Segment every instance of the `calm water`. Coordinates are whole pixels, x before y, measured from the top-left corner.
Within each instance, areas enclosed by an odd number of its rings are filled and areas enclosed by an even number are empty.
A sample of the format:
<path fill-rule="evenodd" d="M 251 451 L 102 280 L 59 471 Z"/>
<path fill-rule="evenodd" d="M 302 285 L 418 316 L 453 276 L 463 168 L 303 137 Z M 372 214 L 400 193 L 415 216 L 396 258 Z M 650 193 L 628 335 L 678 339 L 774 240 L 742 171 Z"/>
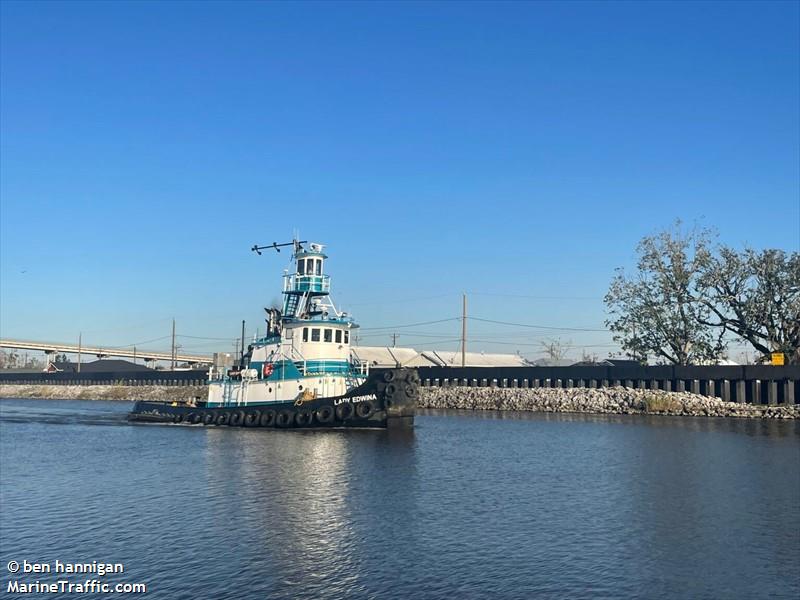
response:
<path fill-rule="evenodd" d="M 147 598 L 620 598 L 798 598 L 800 586 L 800 424 L 735 420 L 478 413 L 428 413 L 411 434 L 395 435 L 380 431 L 305 433 L 126 424 L 127 403 L 3 399 L 0 403 L 0 581 L 6 598 L 7 561 L 123 562 L 125 574 L 105 576 L 104 580 L 148 583 Z M 28 576 L 19 581 L 55 581 L 56 575 Z"/>

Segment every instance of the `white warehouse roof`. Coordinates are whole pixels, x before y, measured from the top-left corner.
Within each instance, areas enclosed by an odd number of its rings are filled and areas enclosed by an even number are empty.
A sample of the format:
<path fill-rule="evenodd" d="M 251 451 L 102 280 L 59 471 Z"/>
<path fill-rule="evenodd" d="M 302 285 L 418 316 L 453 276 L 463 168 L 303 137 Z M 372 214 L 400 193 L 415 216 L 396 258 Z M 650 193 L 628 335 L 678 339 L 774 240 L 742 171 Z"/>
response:
<path fill-rule="evenodd" d="M 494 367 L 517 366 L 527 366 L 528 364 L 521 356 L 514 354 L 495 354 L 475 353 L 467 352 L 465 356 L 465 366 L 472 367 Z M 462 363 L 462 357 L 461 352 L 445 351 L 437 350 L 439 351 L 423 351 L 422 354 L 425 358 L 429 359 L 434 366 L 453 366 L 460 367 Z"/>
<path fill-rule="evenodd" d="M 360 346 L 351 348 L 351 353 L 355 358 L 368 363 L 372 367 L 395 367 L 399 362 L 401 366 L 415 367 L 438 366 L 461 366 L 461 353 L 450 351 L 425 351 L 419 352 L 411 348 L 379 347 L 371 347 Z M 468 352 L 465 357 L 466 366 L 473 367 L 522 366 L 529 365 L 523 358 L 515 354 L 495 354 L 473 353 Z"/>

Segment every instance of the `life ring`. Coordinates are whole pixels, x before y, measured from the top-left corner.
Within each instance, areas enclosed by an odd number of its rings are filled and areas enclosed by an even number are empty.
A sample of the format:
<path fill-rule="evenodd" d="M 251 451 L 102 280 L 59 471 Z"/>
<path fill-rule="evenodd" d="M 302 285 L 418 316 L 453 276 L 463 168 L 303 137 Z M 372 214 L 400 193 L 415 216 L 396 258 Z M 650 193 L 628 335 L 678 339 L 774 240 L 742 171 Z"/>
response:
<path fill-rule="evenodd" d="M 267 378 L 272 374 L 274 370 L 274 366 L 273 363 L 264 363 L 262 367 L 262 374 L 263 378 Z"/>
<path fill-rule="evenodd" d="M 315 413 L 317 421 L 322 424 L 326 424 L 332 422 L 334 418 L 335 414 L 334 410 L 331 406 L 327 405 L 319 408 Z"/>
<path fill-rule="evenodd" d="M 355 408 L 355 412 L 358 417 L 364 419 L 369 418 L 374 412 L 373 404 L 369 401 L 365 401 L 357 404 Z"/>
<path fill-rule="evenodd" d="M 221 412 L 217 414 L 215 421 L 216 425 L 220 426 L 227 425 L 230 417 L 228 413 L 226 412 Z"/>
<path fill-rule="evenodd" d="M 204 425 L 209 425 L 213 423 L 215 418 L 213 413 L 209 412 L 205 412 L 202 416 L 202 421 Z"/>
<path fill-rule="evenodd" d="M 345 421 L 351 417 L 353 413 L 353 406 L 350 402 L 346 402 L 336 406 L 335 411 L 336 418 L 341 421 Z"/>
<path fill-rule="evenodd" d="M 254 411 L 249 411 L 245 414 L 244 421 L 244 426 L 249 427 L 258 426 L 260 419 L 260 411 L 256 410 Z"/>
<path fill-rule="evenodd" d="M 276 414 L 274 410 L 269 409 L 262 412 L 259 422 L 261 427 L 272 427 L 275 423 L 276 418 Z"/>
<path fill-rule="evenodd" d="M 307 426 L 312 424 L 313 418 L 313 413 L 309 410 L 304 409 L 297 412 L 295 418 L 295 422 L 298 427 L 302 427 Z"/>
<path fill-rule="evenodd" d="M 276 424 L 280 427 L 289 427 L 293 424 L 294 420 L 294 413 L 289 410 L 283 410 L 278 413 L 276 420 Z"/>
<path fill-rule="evenodd" d="M 173 423 L 177 424 L 182 423 L 184 419 L 184 415 L 182 413 L 178 413 L 173 416 Z"/>
<path fill-rule="evenodd" d="M 243 411 L 234 411 L 230 417 L 230 421 L 229 422 L 231 426 L 240 426 L 244 419 L 244 415 Z"/>
<path fill-rule="evenodd" d="M 388 383 L 394 380 L 396 375 L 395 371 L 391 370 L 388 370 L 383 373 L 383 380 L 387 383 Z"/>
<path fill-rule="evenodd" d="M 188 416 L 188 420 L 193 424 L 197 424 L 200 422 L 201 418 L 201 414 L 199 413 L 190 413 Z"/>

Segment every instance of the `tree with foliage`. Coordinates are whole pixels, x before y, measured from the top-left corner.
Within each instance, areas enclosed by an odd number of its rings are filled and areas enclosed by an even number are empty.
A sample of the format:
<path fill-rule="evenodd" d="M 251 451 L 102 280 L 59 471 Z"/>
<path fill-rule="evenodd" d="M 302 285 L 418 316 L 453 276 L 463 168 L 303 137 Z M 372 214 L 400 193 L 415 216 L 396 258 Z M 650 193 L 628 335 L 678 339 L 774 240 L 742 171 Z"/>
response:
<path fill-rule="evenodd" d="M 773 249 L 758 251 L 749 248 L 740 253 L 728 247 L 722 247 L 703 275 L 703 286 L 709 293 L 703 298 L 703 302 L 711 312 L 710 318 L 704 318 L 702 322 L 731 332 L 750 343 L 754 349 L 763 355 L 768 355 L 773 352 L 783 352 L 788 363 L 800 364 L 800 253 L 787 253 L 783 250 Z"/>
<path fill-rule="evenodd" d="M 630 278 L 619 268 L 605 299 L 609 317 L 606 324 L 614 334 L 614 338 L 633 359 L 645 362 L 651 355 L 658 360 L 680 365 L 715 361 L 721 357 L 725 349 L 724 328 L 715 328 L 707 324 L 713 313 L 707 302 L 706 281 L 703 277 L 713 260 L 712 250 L 713 232 L 707 229 L 683 231 L 680 222 L 676 222 L 673 228 L 642 239 L 638 245 L 637 273 Z"/>

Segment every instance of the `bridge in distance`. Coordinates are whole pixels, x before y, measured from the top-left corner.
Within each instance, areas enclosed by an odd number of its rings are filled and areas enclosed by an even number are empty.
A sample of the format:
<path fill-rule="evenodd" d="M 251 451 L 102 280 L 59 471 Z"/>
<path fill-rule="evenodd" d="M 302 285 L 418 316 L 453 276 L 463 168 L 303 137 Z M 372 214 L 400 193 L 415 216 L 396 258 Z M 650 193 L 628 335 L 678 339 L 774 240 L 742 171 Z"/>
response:
<path fill-rule="evenodd" d="M 203 365 L 211 365 L 212 359 L 207 355 L 176 354 L 173 358 L 172 353 L 137 349 L 127 349 L 91 346 L 82 346 L 69 344 L 6 339 L 0 339 L 0 347 L 12 349 L 39 351 L 49 354 L 61 353 L 70 354 L 83 354 L 92 355 L 102 358 L 111 356 L 125 358 L 139 358 L 148 362 L 153 361 L 174 361 Z"/>

